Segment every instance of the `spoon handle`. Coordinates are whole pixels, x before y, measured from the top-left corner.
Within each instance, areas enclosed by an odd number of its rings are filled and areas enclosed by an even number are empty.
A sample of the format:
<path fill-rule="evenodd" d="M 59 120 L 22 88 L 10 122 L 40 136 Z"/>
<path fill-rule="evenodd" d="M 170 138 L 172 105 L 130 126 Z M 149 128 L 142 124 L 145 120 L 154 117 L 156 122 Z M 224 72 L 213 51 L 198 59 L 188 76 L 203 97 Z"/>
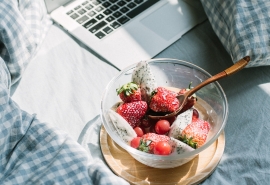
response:
<path fill-rule="evenodd" d="M 232 66 L 225 70 L 224 70 L 227 74 L 228 76 L 237 72 L 246 66 L 250 60 L 250 58 L 251 57 L 247 56 L 237 62 Z"/>
<path fill-rule="evenodd" d="M 210 83 L 218 80 L 225 77 L 235 73 L 237 72 L 246 66 L 250 60 L 250 58 L 251 57 L 247 56 L 237 62 L 233 65 L 225 70 L 209 78 L 198 85 L 190 90 L 191 91 L 187 91 L 188 96 L 190 96 L 200 89 L 206 85 Z"/>

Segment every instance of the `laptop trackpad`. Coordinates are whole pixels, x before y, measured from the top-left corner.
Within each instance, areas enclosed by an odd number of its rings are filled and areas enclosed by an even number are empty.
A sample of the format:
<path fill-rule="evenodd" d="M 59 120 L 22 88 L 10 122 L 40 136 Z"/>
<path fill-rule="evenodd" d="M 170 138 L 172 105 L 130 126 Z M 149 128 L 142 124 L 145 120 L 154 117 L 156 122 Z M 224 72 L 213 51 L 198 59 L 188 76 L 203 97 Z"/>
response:
<path fill-rule="evenodd" d="M 180 33 L 184 34 L 189 28 L 190 30 L 190 26 L 194 24 L 194 21 L 192 23 L 192 20 L 197 20 L 193 18 L 196 14 L 193 8 L 190 6 L 184 3 L 179 3 L 182 1 L 178 1 L 178 3 L 176 4 L 172 4 L 168 3 L 164 5 L 146 17 L 141 20 L 141 23 L 148 28 L 166 40 L 170 40 L 172 38 L 176 35 Z"/>

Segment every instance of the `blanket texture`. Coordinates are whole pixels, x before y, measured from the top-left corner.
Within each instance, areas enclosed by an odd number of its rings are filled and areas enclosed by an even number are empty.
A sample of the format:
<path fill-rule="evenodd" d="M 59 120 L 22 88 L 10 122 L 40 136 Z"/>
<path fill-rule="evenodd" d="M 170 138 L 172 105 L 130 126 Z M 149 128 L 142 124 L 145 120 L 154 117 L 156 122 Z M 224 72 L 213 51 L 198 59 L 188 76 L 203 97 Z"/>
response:
<path fill-rule="evenodd" d="M 43 0 L 22 0 L 14 1 L 1 1 L 0 6 L 0 104 L 0 180 L 0 184 L 78 184 L 127 184 L 127 182 L 112 173 L 104 164 L 95 162 L 90 160 L 84 148 L 62 131 L 58 129 L 50 127 L 45 123 L 41 123 L 36 117 L 22 110 L 10 97 L 10 86 L 19 80 L 28 64 L 36 53 L 47 31 L 51 24 L 51 20 L 47 16 Z"/>
<path fill-rule="evenodd" d="M 201 0 L 203 6 L 205 10 L 209 20 L 215 32 L 219 38 L 223 45 L 231 56 L 233 62 L 236 62 L 242 58 L 246 56 L 251 56 L 251 61 L 247 67 L 265 66 L 270 64 L 270 0 L 261 0 L 257 1 L 253 0 L 232 0 L 228 1 L 220 0 Z"/>

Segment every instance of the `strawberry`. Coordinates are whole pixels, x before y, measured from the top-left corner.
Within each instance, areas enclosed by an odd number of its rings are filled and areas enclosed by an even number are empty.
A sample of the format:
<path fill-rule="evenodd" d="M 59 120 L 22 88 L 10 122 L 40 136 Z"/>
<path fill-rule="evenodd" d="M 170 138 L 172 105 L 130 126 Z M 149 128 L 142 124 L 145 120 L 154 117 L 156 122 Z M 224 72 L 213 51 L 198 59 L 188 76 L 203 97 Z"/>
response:
<path fill-rule="evenodd" d="M 119 96 L 123 102 L 130 102 L 137 101 L 141 101 L 141 93 L 140 89 L 138 85 L 132 82 L 128 82 L 130 83 L 125 84 L 116 90 L 117 91 L 117 95 L 119 95 Z"/>
<path fill-rule="evenodd" d="M 146 133 L 148 134 L 144 134 L 141 138 L 141 142 L 139 147 L 138 148 L 139 150 L 149 153 L 154 153 L 154 149 L 157 143 L 161 141 L 167 142 L 171 139 L 169 137 L 165 135 L 161 135 L 154 133 Z"/>
<path fill-rule="evenodd" d="M 149 106 L 151 110 L 155 111 L 156 112 L 172 112 L 176 110 L 179 106 L 179 102 L 177 98 L 176 97 L 177 93 L 171 91 L 167 89 L 162 87 L 159 87 L 153 91 Z"/>
<path fill-rule="evenodd" d="M 184 112 L 189 109 L 193 107 L 197 100 L 196 95 L 197 94 L 194 94 L 188 98 L 188 100 L 182 109 L 180 113 Z M 181 89 L 178 93 L 178 95 L 181 95 L 188 91 L 192 88 L 191 85 L 191 84 L 190 82 L 189 88 L 183 89 Z"/>
<path fill-rule="evenodd" d="M 125 103 L 121 104 L 116 110 L 116 112 L 124 118 L 133 128 L 139 125 L 140 124 L 140 120 L 145 114 L 147 110 L 147 103 L 144 101 L 134 101 L 136 102 Z"/>
<path fill-rule="evenodd" d="M 187 144 L 196 149 L 197 148 L 201 147 L 205 142 L 207 138 L 208 133 L 210 129 L 210 124 L 206 121 L 198 119 L 192 119 L 192 122 L 188 125 L 186 127 L 182 132 L 180 137 L 179 138 L 181 141 Z"/>

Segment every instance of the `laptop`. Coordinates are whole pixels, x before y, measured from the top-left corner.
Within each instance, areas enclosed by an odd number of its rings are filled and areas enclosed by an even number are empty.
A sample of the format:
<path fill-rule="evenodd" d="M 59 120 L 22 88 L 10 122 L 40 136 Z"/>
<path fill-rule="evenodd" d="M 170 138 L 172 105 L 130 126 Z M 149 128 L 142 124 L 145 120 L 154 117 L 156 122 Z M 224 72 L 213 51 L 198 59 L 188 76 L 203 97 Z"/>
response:
<path fill-rule="evenodd" d="M 120 70 L 134 63 L 152 58 L 181 37 L 185 33 L 199 23 L 206 19 L 203 9 L 190 4 L 191 0 L 186 1 L 182 0 L 72 0 L 44 0 L 46 5 L 47 10 L 54 22 L 61 26 L 65 30 L 88 47 L 105 60 L 113 65 Z"/>

